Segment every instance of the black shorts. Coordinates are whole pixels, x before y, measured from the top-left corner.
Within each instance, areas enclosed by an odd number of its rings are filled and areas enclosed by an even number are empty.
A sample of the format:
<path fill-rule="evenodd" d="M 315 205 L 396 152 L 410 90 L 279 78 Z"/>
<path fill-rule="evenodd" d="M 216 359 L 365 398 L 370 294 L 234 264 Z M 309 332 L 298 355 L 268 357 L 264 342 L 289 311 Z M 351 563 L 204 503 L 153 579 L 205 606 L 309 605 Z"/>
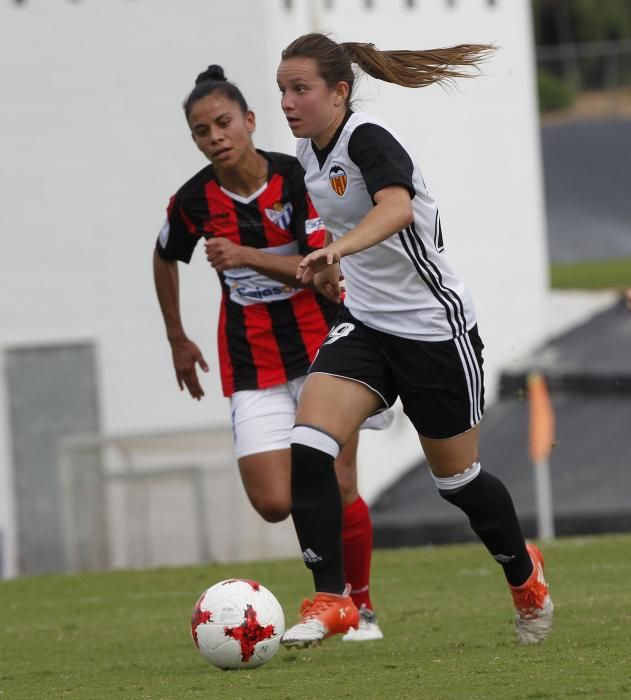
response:
<path fill-rule="evenodd" d="M 460 434 L 478 424 L 482 417 L 484 405 L 482 342 L 475 326 L 467 333 L 454 339 L 433 342 L 413 340 L 371 329 L 353 317 L 343 306 L 309 370 L 309 374 L 322 373 L 348 378 L 361 382 L 380 396 L 385 406 L 391 406 L 399 396 L 405 412 L 420 435 L 431 438 L 446 438 Z"/>

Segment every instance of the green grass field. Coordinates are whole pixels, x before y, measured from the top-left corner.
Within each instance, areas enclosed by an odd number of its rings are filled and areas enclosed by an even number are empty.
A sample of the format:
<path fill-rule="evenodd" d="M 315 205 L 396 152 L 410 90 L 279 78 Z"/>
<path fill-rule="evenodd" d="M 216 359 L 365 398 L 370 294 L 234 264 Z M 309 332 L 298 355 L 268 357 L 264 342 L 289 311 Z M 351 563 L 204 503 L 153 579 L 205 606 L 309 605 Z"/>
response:
<path fill-rule="evenodd" d="M 616 258 L 618 259 L 588 261 L 565 264 L 553 264 L 550 268 L 550 284 L 552 288 L 561 289 L 584 289 L 588 290 L 605 289 L 617 289 L 621 290 L 631 287 L 631 258 Z"/>
<path fill-rule="evenodd" d="M 556 608 L 554 630 L 545 644 L 533 647 L 520 646 L 513 631 L 511 600 L 500 570 L 479 545 L 376 551 L 373 566 L 373 596 L 385 635 L 384 641 L 354 644 L 331 638 L 319 648 L 296 652 L 283 649 L 266 665 L 253 671 L 220 671 L 206 664 L 191 641 L 189 622 L 191 610 L 200 592 L 216 581 L 234 576 L 258 579 L 277 594 L 291 623 L 302 597 L 311 593 L 310 577 L 300 561 L 213 566 L 70 576 L 41 576 L 0 583 L 0 697 L 13 700 L 47 698 L 124 698 L 171 699 L 190 698 L 283 700 L 326 698 L 460 700 L 620 699 L 631 696 L 631 535 L 559 540 L 544 547 L 549 582 Z"/>

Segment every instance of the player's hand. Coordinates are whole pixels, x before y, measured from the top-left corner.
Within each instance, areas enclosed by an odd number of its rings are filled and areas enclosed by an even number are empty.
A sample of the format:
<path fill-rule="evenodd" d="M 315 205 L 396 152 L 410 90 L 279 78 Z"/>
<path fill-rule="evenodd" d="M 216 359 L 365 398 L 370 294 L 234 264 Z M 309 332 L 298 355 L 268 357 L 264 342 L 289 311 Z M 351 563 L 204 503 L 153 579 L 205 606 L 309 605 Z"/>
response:
<path fill-rule="evenodd" d="M 245 260 L 243 247 L 225 238 L 209 238 L 205 243 L 206 256 L 212 267 L 220 272 L 230 269 L 245 266 Z"/>
<path fill-rule="evenodd" d="M 298 266 L 296 274 L 297 279 L 304 285 L 313 283 L 315 274 L 321 272 L 329 266 L 339 263 L 340 257 L 339 253 L 330 245 L 310 253 L 302 259 Z"/>
<path fill-rule="evenodd" d="M 341 303 L 343 290 L 341 282 L 343 278 L 339 269 L 339 265 L 330 265 L 320 272 L 315 273 L 313 285 L 315 290 L 334 303 Z"/>
<path fill-rule="evenodd" d="M 185 337 L 171 342 L 171 346 L 174 366 L 178 385 L 182 392 L 185 386 L 192 398 L 199 400 L 205 395 L 197 376 L 196 365 L 199 365 L 202 370 L 207 373 L 209 368 L 199 348 L 194 342 Z"/>

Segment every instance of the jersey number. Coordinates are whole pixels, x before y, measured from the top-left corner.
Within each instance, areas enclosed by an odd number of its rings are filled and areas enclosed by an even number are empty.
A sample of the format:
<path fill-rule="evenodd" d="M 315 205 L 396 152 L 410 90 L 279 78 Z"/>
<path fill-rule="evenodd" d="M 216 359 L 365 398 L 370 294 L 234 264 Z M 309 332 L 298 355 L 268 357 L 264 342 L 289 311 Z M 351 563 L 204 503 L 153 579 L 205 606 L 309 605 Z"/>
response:
<path fill-rule="evenodd" d="M 329 332 L 327 340 L 322 344 L 325 345 L 331 344 L 334 342 L 345 336 L 349 335 L 351 331 L 355 328 L 355 325 L 351 323 L 346 322 L 340 324 L 336 326 Z"/>
<path fill-rule="evenodd" d="M 442 253 L 444 250 L 444 245 L 442 229 L 441 223 L 438 211 L 437 210 L 435 219 L 434 240 L 435 247 L 438 253 Z"/>

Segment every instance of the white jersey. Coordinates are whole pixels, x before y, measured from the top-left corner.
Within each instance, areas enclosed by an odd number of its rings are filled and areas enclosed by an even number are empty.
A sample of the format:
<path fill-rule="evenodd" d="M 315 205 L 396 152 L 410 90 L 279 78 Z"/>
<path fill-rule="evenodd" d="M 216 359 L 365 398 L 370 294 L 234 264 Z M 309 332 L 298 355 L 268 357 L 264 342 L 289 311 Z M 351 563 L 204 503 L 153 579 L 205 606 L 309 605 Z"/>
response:
<path fill-rule="evenodd" d="M 476 323 L 472 301 L 464 284 L 453 272 L 445 259 L 440 221 L 437 205 L 428 192 L 418 167 L 395 132 L 370 114 L 351 113 L 331 142 L 322 152 L 308 139 L 298 139 L 297 156 L 305 172 L 306 188 L 334 241 L 355 227 L 374 205 L 373 196 L 378 190 L 390 185 L 402 185 L 411 193 L 414 223 L 375 246 L 343 258 L 341 264 L 346 289 L 345 304 L 353 316 L 371 328 L 413 340 L 440 341 L 461 336 Z"/>

